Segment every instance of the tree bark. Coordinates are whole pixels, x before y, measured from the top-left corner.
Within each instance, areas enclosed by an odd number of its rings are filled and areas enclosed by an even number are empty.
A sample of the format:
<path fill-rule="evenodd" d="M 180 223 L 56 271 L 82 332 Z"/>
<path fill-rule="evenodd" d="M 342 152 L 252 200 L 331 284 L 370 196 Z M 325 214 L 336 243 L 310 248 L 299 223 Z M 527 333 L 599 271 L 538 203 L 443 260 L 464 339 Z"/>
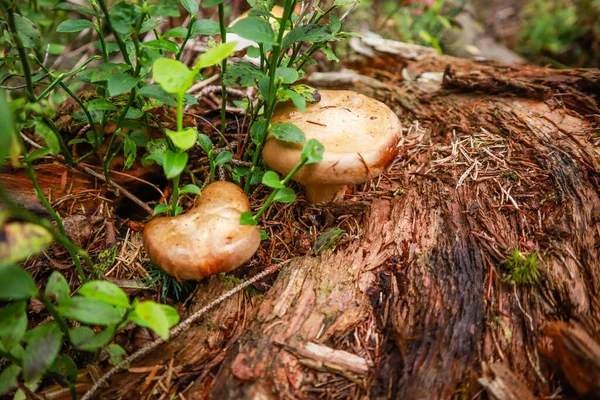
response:
<path fill-rule="evenodd" d="M 491 393 L 525 393 L 522 398 L 553 395 L 561 384 L 567 394 L 598 393 L 598 379 L 578 383 L 575 373 L 555 374 L 556 359 L 566 360 L 569 369 L 600 371 L 598 363 L 581 361 L 596 350 L 600 313 L 598 294 L 600 287 L 600 102 L 600 70 L 557 70 L 455 59 L 417 51 L 406 57 L 382 41 L 379 46 L 368 45 L 373 56 L 348 64 L 353 71 L 312 77 L 319 87 L 350 88 L 384 101 L 401 117 L 405 130 L 401 151 L 387 175 L 378 181 L 361 220 L 362 235 L 333 252 L 299 258 L 284 266 L 263 299 L 243 308 L 241 294 L 206 319 L 222 323 L 219 335 L 209 332 L 211 325 L 202 324 L 157 351 L 137 366 L 159 365 L 165 371 L 176 369 L 165 389 L 189 399 L 369 398 L 428 399 L 474 398 L 486 389 Z M 148 394 L 150 385 L 126 372 L 115 379 L 108 396 Z M 556 320 L 576 320 L 586 325 L 586 345 L 577 347 L 584 355 L 568 358 L 559 355 L 573 351 L 572 330 L 546 327 Z M 514 250 L 533 259 L 540 272 L 527 283 L 517 283 L 517 272 L 508 270 Z M 213 277 L 200 292 L 215 295 L 225 290 Z M 553 352 L 548 350 L 548 342 L 563 346 Z"/>

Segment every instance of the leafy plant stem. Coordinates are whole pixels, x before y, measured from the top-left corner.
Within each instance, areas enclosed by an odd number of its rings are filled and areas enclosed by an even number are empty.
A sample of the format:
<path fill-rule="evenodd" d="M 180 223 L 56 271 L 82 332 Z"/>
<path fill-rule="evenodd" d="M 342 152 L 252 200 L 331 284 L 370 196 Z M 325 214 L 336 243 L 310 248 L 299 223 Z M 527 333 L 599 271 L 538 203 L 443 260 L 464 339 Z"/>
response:
<path fill-rule="evenodd" d="M 275 198 L 280 189 L 274 189 L 265 202 L 253 218 L 257 223 L 262 215 L 275 200 Z M 304 157 L 286 176 L 280 183 L 285 187 L 289 181 L 297 171 L 305 165 L 309 158 Z"/>
<path fill-rule="evenodd" d="M 180 175 L 176 175 L 173 179 L 173 188 L 171 204 L 171 215 L 176 217 L 177 213 L 177 207 L 179 192 L 179 185 Z"/>
<path fill-rule="evenodd" d="M 114 27 L 110 18 L 107 6 L 105 0 L 98 0 L 98 3 L 104 14 L 104 18 L 108 28 L 115 38 L 123 57 L 124 61 L 133 68 L 133 65 L 129 57 L 125 44 L 119 34 Z"/>
<path fill-rule="evenodd" d="M 221 120 L 221 125 L 220 129 L 223 136 L 226 128 L 226 115 L 227 95 L 225 82 L 224 78 L 227 70 L 227 58 L 224 58 L 221 64 L 221 87 L 222 91 L 221 96 L 221 110 L 220 114 Z M 224 7 L 223 3 L 218 5 L 219 20 L 221 39 L 222 43 L 226 43 L 226 30 L 224 18 Z"/>
<path fill-rule="evenodd" d="M 180 60 L 182 54 L 185 47 L 191 36 L 192 31 L 194 23 L 196 20 L 196 15 L 191 15 L 186 36 L 183 41 L 176 55 L 176 60 Z"/>
<path fill-rule="evenodd" d="M 103 169 L 104 173 L 107 183 L 111 183 L 109 172 L 110 164 L 111 166 L 114 156 L 111 152 L 111 150 L 117 135 L 116 131 L 111 137 L 105 155 L 103 159 Z M 136 89 L 132 87 L 127 103 L 121 112 L 118 119 L 116 124 L 117 128 L 120 126 L 126 114 L 134 100 L 136 96 Z"/>
<path fill-rule="evenodd" d="M 43 293 L 38 293 L 36 297 L 42 302 L 50 314 L 53 318 L 58 324 L 60 328 L 63 332 L 70 344 L 71 341 L 69 328 L 65 320 L 61 316 L 56 307 Z"/>

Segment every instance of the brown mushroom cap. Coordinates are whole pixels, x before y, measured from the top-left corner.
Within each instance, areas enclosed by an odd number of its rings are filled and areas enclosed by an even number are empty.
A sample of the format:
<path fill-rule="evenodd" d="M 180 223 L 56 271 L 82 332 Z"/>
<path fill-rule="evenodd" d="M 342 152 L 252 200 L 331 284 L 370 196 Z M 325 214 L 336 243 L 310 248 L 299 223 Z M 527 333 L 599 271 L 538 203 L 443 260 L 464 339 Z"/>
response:
<path fill-rule="evenodd" d="M 240 225 L 240 217 L 243 212 L 250 211 L 248 199 L 238 186 L 230 182 L 219 181 L 206 186 L 197 199 L 193 208 L 185 214 L 174 217 L 157 218 L 148 223 L 144 229 L 143 240 L 146 251 L 152 261 L 168 273 L 180 280 L 197 280 L 218 273 L 231 271 L 250 259 L 260 244 L 260 233 L 256 226 Z"/>
<path fill-rule="evenodd" d="M 290 102 L 284 104 L 276 110 L 272 119 L 272 123 L 290 122 L 298 126 L 304 133 L 307 140 L 314 138 L 324 145 L 325 151 L 321 163 L 303 166 L 292 178 L 307 185 L 344 185 L 362 183 L 381 174 L 393 160 L 398 151 L 397 145 L 401 136 L 401 125 L 396 115 L 384 104 L 361 94 L 350 91 L 322 90 L 320 102 L 308 104 L 306 112 L 302 113 Z M 268 165 L 274 170 L 284 174 L 289 173 L 300 160 L 303 145 L 281 141 L 269 133 L 262 154 Z"/>

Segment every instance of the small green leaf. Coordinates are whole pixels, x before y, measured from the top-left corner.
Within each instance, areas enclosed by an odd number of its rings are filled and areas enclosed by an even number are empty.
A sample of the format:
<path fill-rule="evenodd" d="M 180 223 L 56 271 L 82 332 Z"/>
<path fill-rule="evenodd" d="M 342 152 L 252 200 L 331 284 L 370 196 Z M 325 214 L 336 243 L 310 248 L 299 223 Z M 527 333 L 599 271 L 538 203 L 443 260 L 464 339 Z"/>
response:
<path fill-rule="evenodd" d="M 127 295 L 123 291 L 123 290 L 113 283 L 106 281 L 91 281 L 84 283 L 77 293 L 82 296 L 99 300 L 107 304 L 126 308 L 129 307 L 129 300 Z"/>
<path fill-rule="evenodd" d="M 230 29 L 231 32 L 235 33 L 241 37 L 255 42 L 270 45 L 276 45 L 275 35 L 270 23 L 264 19 L 253 17 L 248 17 L 240 20 L 232 27 Z"/>
<path fill-rule="evenodd" d="M 164 58 L 160 58 L 154 62 L 152 71 L 154 80 L 160 85 L 162 89 L 168 93 L 177 94 L 187 91 L 191 87 L 191 83 L 187 87 L 187 80 L 190 73 L 190 69 L 178 60 Z"/>
<path fill-rule="evenodd" d="M 283 67 L 279 67 L 276 71 L 276 79 L 281 79 L 283 84 L 292 84 L 298 80 L 300 76 L 296 69 L 292 68 Z"/>
<path fill-rule="evenodd" d="M 233 156 L 231 152 L 227 151 L 226 151 L 219 153 L 215 158 L 214 165 L 222 165 L 227 163 L 232 160 Z"/>
<path fill-rule="evenodd" d="M 338 32 L 340 30 L 341 26 L 340 17 L 339 19 L 338 15 L 332 12 L 331 14 L 330 12 L 330 25 L 331 33 L 334 34 Z"/>
<path fill-rule="evenodd" d="M 269 237 L 266 231 L 262 229 L 260 229 L 259 233 L 260 231 L 261 240 L 265 240 L 269 238 Z"/>
<path fill-rule="evenodd" d="M 37 26 L 29 19 L 18 14 L 14 14 L 15 24 L 17 33 L 21 39 L 24 47 L 29 48 L 38 48 L 41 44 L 41 39 L 40 32 Z"/>
<path fill-rule="evenodd" d="M 88 112 L 89 111 L 112 111 L 118 109 L 115 105 L 103 98 L 98 98 L 91 100 L 87 105 Z"/>
<path fill-rule="evenodd" d="M 68 382 L 72 384 L 76 382 L 78 375 L 78 370 L 76 365 L 72 359 L 65 354 L 61 354 L 57 359 L 52 366 L 50 370 L 55 373 L 60 375 Z"/>
<path fill-rule="evenodd" d="M 177 53 L 180 47 L 175 43 L 171 41 L 163 39 L 158 39 L 142 43 L 143 46 L 146 47 L 157 50 L 163 50 L 168 51 L 173 53 Z"/>
<path fill-rule="evenodd" d="M 123 348 L 117 344 L 113 343 L 109 345 L 104 349 L 108 355 L 108 359 L 110 364 L 114 366 L 118 365 L 127 355 L 126 351 Z"/>
<path fill-rule="evenodd" d="M 317 256 L 321 254 L 325 251 L 334 248 L 336 243 L 345 231 L 341 229 L 336 227 L 319 235 L 316 240 L 313 247 L 314 252 Z"/>
<path fill-rule="evenodd" d="M 18 301 L 0 309 L 0 345 L 6 349 L 10 349 L 20 343 L 26 331 L 28 322 L 27 318 L 26 309 L 27 304 L 26 301 Z"/>
<path fill-rule="evenodd" d="M 251 212 L 243 212 L 240 217 L 240 224 L 243 225 L 258 225 L 257 221 L 254 217 Z"/>
<path fill-rule="evenodd" d="M 236 85 L 244 87 L 250 87 L 255 86 L 258 79 L 266 76 L 259 68 L 259 67 L 249 62 L 242 61 L 229 67 L 228 68 L 224 78 L 225 85 Z"/>
<path fill-rule="evenodd" d="M 212 151 L 213 144 L 211 140 L 207 135 L 203 134 L 199 134 L 198 137 L 198 142 L 200 146 L 207 154 Z"/>
<path fill-rule="evenodd" d="M 196 127 L 191 127 L 185 129 L 181 131 L 174 131 L 166 130 L 166 134 L 171 140 L 175 146 L 184 151 L 189 149 L 195 145 L 197 139 L 198 133 Z"/>
<path fill-rule="evenodd" d="M 252 142 L 257 145 L 263 143 L 265 139 L 267 131 L 266 128 L 267 123 L 266 119 L 260 119 L 262 120 L 255 121 L 250 130 L 251 138 Z"/>
<path fill-rule="evenodd" d="M 277 190 L 276 195 L 275 193 L 274 201 L 287 203 L 292 202 L 296 200 L 296 195 L 294 191 L 290 188 L 285 187 L 281 189 Z"/>
<path fill-rule="evenodd" d="M 283 48 L 289 47 L 291 45 L 296 42 L 308 42 L 313 43 L 324 42 L 333 38 L 329 31 L 329 29 L 326 25 L 314 24 L 309 24 L 305 25 L 301 25 L 294 28 L 283 38 Z"/>
<path fill-rule="evenodd" d="M 203 35 L 214 35 L 220 33 L 220 27 L 218 22 L 212 20 L 207 19 L 197 20 L 192 26 L 192 36 Z"/>
<path fill-rule="evenodd" d="M 59 353 L 62 343 L 62 338 L 63 334 L 56 322 L 50 322 L 44 325 L 40 325 L 26 333 L 26 340 L 27 344 L 23 360 L 23 377 L 25 382 L 29 383 L 34 381 L 42 376 L 54 362 Z"/>
<path fill-rule="evenodd" d="M 201 192 L 200 188 L 196 185 L 192 184 L 187 184 L 181 189 L 179 193 L 182 194 L 190 193 L 193 194 L 199 195 Z"/>
<path fill-rule="evenodd" d="M 198 71 L 203 68 L 216 64 L 220 63 L 224 59 L 231 55 L 234 51 L 236 43 L 234 42 L 227 42 L 229 43 L 224 43 L 217 46 L 208 50 L 204 53 L 200 55 L 195 66 L 194 71 Z"/>
<path fill-rule="evenodd" d="M 17 221 L 5 224 L 0 229 L 0 258 L 0 262 L 6 264 L 19 262 L 30 256 L 38 253 L 44 250 L 51 244 L 53 239 L 51 234 L 43 227 L 33 223 Z"/>
<path fill-rule="evenodd" d="M 299 94 L 308 102 L 316 102 L 320 101 L 321 97 L 317 89 L 307 85 L 303 84 L 299 84 L 290 87 L 290 89 Z"/>
<path fill-rule="evenodd" d="M 187 165 L 188 155 L 187 153 L 176 153 L 171 151 L 167 151 L 164 156 L 164 163 L 163 168 L 165 175 L 168 179 L 172 179 L 177 176 L 180 175 Z"/>
<path fill-rule="evenodd" d="M 130 314 L 129 319 L 138 325 L 149 328 L 156 332 L 163 340 L 168 340 L 169 334 L 169 320 L 164 310 L 161 305 L 152 301 L 146 301 L 135 304 L 134 312 Z"/>
<path fill-rule="evenodd" d="M 115 307 L 97 299 L 80 296 L 74 296 L 68 301 L 58 305 L 58 310 L 62 316 L 68 318 L 91 325 L 111 325 L 119 323 L 124 315 L 126 310 L 125 308 Z"/>
<path fill-rule="evenodd" d="M 71 32 L 79 32 L 89 28 L 93 28 L 95 25 L 91 21 L 83 19 L 78 20 L 67 20 L 58 25 L 56 29 L 57 32 L 62 32 L 66 33 Z"/>
<path fill-rule="evenodd" d="M 319 142 L 315 139 L 310 139 L 307 143 L 303 149 L 301 157 L 303 159 L 307 159 L 306 164 L 311 164 L 318 163 L 322 160 L 324 152 L 324 146 Z"/>
<path fill-rule="evenodd" d="M 107 88 L 110 96 L 112 97 L 117 96 L 121 94 L 129 92 L 132 88 L 136 86 L 139 81 L 139 78 L 134 77 L 130 74 L 126 72 L 118 73 L 108 78 L 107 83 Z"/>
<path fill-rule="evenodd" d="M 0 166 L 3 164 L 5 157 L 9 155 L 11 149 L 14 143 L 17 143 L 15 139 L 15 131 L 14 120 L 11 108 L 6 98 L 4 91 L 0 91 L 0 131 L 4 133 L 0 137 Z"/>
<path fill-rule="evenodd" d="M 164 204 L 161 203 L 161 204 L 156 205 L 153 211 L 154 216 L 155 215 L 158 215 L 162 213 L 166 212 L 170 210 L 170 208 L 168 205 Z"/>
<path fill-rule="evenodd" d="M 266 171 L 262 178 L 262 183 L 267 186 L 276 189 L 280 189 L 284 187 L 284 186 L 281 181 L 279 175 L 274 171 Z"/>
<path fill-rule="evenodd" d="M 97 255 L 97 261 L 95 264 L 95 268 L 99 271 L 105 272 L 109 270 L 114 264 L 116 259 L 117 252 L 117 248 L 115 244 L 108 244 L 107 247 L 100 251 Z"/>
<path fill-rule="evenodd" d="M 183 7 L 187 10 L 190 15 L 195 15 L 198 11 L 198 7 L 197 0 L 181 0 Z"/>
<path fill-rule="evenodd" d="M 14 265 L 0 265 L 0 300 L 26 300 L 38 294 L 37 288 L 34 281 L 28 272 L 21 268 Z"/>
<path fill-rule="evenodd" d="M 339 59 L 332 50 L 327 47 L 324 47 L 320 50 L 322 50 L 326 57 L 328 61 L 339 62 Z"/>
<path fill-rule="evenodd" d="M 187 37 L 188 30 L 185 28 L 180 26 L 180 27 L 173 28 L 164 33 L 162 36 L 165 37 L 179 38 L 182 39 Z"/>
<path fill-rule="evenodd" d="M 51 275 L 46 286 L 45 293 L 46 296 L 60 303 L 70 298 L 70 289 L 68 284 L 66 280 L 62 274 L 58 271 L 54 271 Z"/>
<path fill-rule="evenodd" d="M 169 329 L 176 325 L 178 323 L 180 319 L 176 309 L 173 307 L 167 305 L 161 304 L 159 304 L 160 306 L 163 310 L 167 318 Z"/>
<path fill-rule="evenodd" d="M 12 390 L 18 387 L 18 383 L 17 379 L 22 369 L 16 364 L 11 364 L 3 370 L 0 374 L 0 397 L 6 394 Z"/>
<path fill-rule="evenodd" d="M 283 123 L 279 123 L 272 125 L 271 129 L 271 133 L 278 139 L 283 141 L 295 143 L 305 143 L 306 139 L 304 134 L 302 130 L 298 127 L 292 123 L 285 122 Z"/>
<path fill-rule="evenodd" d="M 47 145 L 51 150 L 54 155 L 60 154 L 60 147 L 59 142 L 54 131 L 43 122 L 39 120 L 35 121 L 35 131 L 36 135 L 42 138 Z"/>
<path fill-rule="evenodd" d="M 105 347 L 112 338 L 115 328 L 110 326 L 98 333 L 96 333 L 90 328 L 85 326 L 81 326 L 70 329 L 70 336 L 73 346 L 79 350 L 94 352 Z"/>
<path fill-rule="evenodd" d="M 299 111 L 304 112 L 306 111 L 306 101 L 303 96 L 292 90 L 287 89 L 286 88 L 285 93 L 291 99 L 293 103 Z"/>

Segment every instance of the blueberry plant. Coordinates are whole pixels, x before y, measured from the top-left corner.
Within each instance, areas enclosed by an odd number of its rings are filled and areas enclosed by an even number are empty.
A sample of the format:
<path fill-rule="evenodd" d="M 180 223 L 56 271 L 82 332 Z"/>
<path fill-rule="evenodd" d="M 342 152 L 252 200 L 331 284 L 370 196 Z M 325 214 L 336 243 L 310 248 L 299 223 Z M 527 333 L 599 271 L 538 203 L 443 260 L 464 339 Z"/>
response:
<path fill-rule="evenodd" d="M 343 31 L 336 9 L 353 5 L 358 0 L 335 0 L 322 8 L 317 1 L 282 0 L 282 17 L 274 15 L 275 0 L 249 0 L 249 16 L 228 27 L 229 6 L 226 0 L 144 0 L 63 2 L 55 0 L 0 0 L 1 45 L 5 48 L 0 64 L 0 165 L 8 161 L 16 168 L 24 168 L 52 221 L 37 216 L 18 206 L 0 185 L 0 230 L 10 241 L 0 245 L 0 394 L 15 393 L 15 398 L 25 398 L 36 392 L 44 377 L 52 378 L 67 387 L 75 398 L 78 352 L 89 352 L 95 361 L 104 354 L 114 363 L 126 352 L 111 340 L 128 322 L 154 330 L 164 340 L 179 317 L 173 308 L 150 301 L 131 300 L 117 285 L 101 279 L 107 268 L 68 238 L 60 215 L 45 196 L 37 180 L 34 165 L 43 158 L 52 158 L 76 169 L 83 161 L 100 160 L 106 182 L 112 184 L 110 170 L 116 157 L 123 154 L 125 170 L 137 162 L 159 164 L 171 185 L 171 197 L 154 207 L 154 214 L 181 214 L 180 196 L 186 193 L 200 194 L 202 185 L 214 181 L 216 168 L 225 168 L 246 193 L 260 183 L 273 190 L 256 214 L 244 213 L 241 223 L 256 225 L 273 202 L 293 202 L 297 196 L 287 185 L 294 173 L 306 164 L 320 162 L 325 148 L 315 140 L 306 140 L 304 133 L 292 123 L 270 123 L 277 103 L 291 101 L 302 112 L 308 102 L 319 101 L 318 91 L 301 83 L 306 67 L 315 63 L 313 56 L 320 50 L 330 62 L 338 60 L 329 45 L 352 34 Z M 217 65 L 221 75 L 220 135 L 227 132 L 227 89 L 232 86 L 257 89 L 256 97 L 240 102 L 248 115 L 242 160 L 234 160 L 234 152 L 184 123 L 184 108 L 199 102 L 188 92 L 207 70 L 214 72 Z M 77 289 L 72 291 L 64 276 L 54 271 L 43 285 L 17 264 L 46 248 L 53 240 L 68 252 L 78 273 Z M 297 167 L 283 178 L 268 169 L 260 155 L 268 134 L 282 140 L 305 145 Z M 78 105 L 72 115 L 80 134 L 68 140 L 56 125 L 55 106 L 69 97 Z M 60 58 L 74 35 L 89 40 L 90 51 L 78 62 Z M 206 153 L 209 163 L 209 176 L 199 177 L 189 169 L 189 151 L 197 146 Z M 28 329 L 27 305 L 32 301 L 42 304 L 51 321 Z M 206 36 L 203 50 L 190 67 L 182 62 L 191 42 Z M 156 110 L 175 111 L 175 130 L 166 127 Z M 251 41 L 244 57 L 235 51 L 237 43 L 227 35 Z M 216 20 L 199 18 L 199 2 L 205 11 L 216 9 Z M 185 25 L 163 28 L 183 13 L 187 17 Z M 53 65 L 47 59 L 63 61 Z M 35 135 L 35 143 L 26 135 Z M 75 147 L 84 151 L 72 152 Z"/>

